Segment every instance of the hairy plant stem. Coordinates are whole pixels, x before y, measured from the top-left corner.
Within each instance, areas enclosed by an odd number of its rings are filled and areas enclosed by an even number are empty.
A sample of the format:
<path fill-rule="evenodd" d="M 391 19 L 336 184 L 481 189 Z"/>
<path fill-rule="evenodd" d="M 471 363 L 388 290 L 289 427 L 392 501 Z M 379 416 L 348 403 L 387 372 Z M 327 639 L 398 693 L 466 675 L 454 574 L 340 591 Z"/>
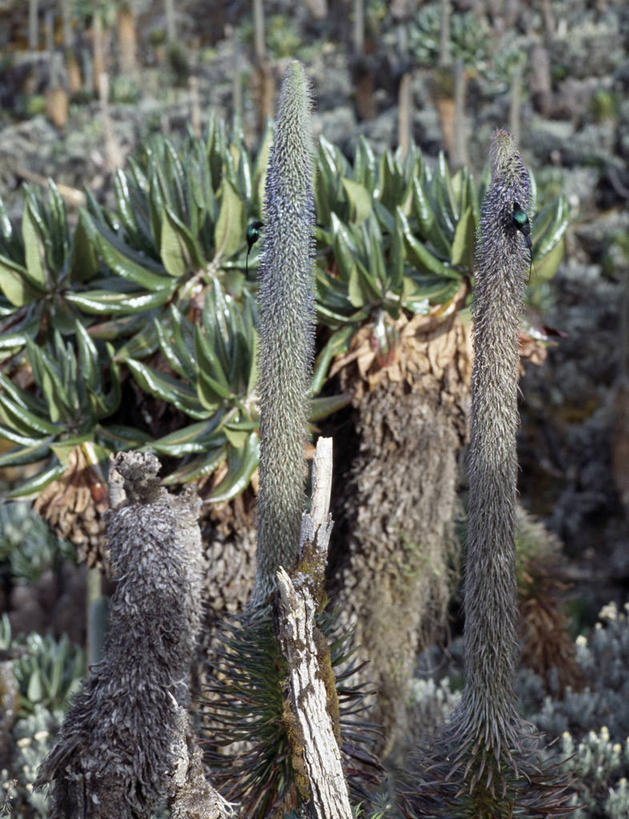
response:
<path fill-rule="evenodd" d="M 461 728 L 467 742 L 474 744 L 481 738 L 487 754 L 498 759 L 503 751 L 513 747 L 512 727 L 518 723 L 513 687 L 516 647 L 517 599 L 515 533 L 515 513 L 517 470 L 516 437 L 518 424 L 517 393 L 519 370 L 518 341 L 528 263 L 525 244 L 513 221 L 514 202 L 526 210 L 529 204 L 529 183 L 527 171 L 508 134 L 499 130 L 494 136 L 491 153 L 492 183 L 483 205 L 475 263 L 475 275 L 471 434 L 468 458 L 469 480 L 468 525 L 465 591 L 465 648 L 466 680 L 462 709 L 465 716 Z"/>
<path fill-rule="evenodd" d="M 313 250 L 314 201 L 312 187 L 312 158 L 309 91 L 303 68 L 296 60 L 287 69 L 282 85 L 274 141 L 270 155 L 265 194 L 264 232 L 261 256 L 258 302 L 260 321 L 260 347 L 258 389 L 260 398 L 260 485 L 258 501 L 258 528 L 257 575 L 252 600 L 254 604 L 263 602 L 275 586 L 275 575 L 279 566 L 291 567 L 298 554 L 301 520 L 305 499 L 304 483 L 305 479 L 304 448 L 307 439 L 314 342 L 314 301 Z"/>

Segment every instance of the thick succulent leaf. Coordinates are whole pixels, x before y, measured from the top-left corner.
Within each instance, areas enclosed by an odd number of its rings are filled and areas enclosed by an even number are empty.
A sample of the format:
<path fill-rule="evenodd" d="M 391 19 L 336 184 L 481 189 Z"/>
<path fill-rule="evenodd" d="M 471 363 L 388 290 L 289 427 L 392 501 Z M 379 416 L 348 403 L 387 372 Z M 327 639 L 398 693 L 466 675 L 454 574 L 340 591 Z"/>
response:
<path fill-rule="evenodd" d="M 413 273 L 405 277 L 404 282 L 403 302 L 405 307 L 415 313 L 420 314 L 425 314 L 429 312 L 430 304 L 442 304 L 454 297 L 460 285 L 458 281 L 443 277 L 417 273 Z"/>
<path fill-rule="evenodd" d="M 42 492 L 50 483 L 63 475 L 65 471 L 66 467 L 54 459 L 53 463 L 36 475 L 22 483 L 17 487 L 7 493 L 7 499 L 12 500 L 38 494 Z"/>
<path fill-rule="evenodd" d="M 0 468 L 28 465 L 42 460 L 50 454 L 50 446 L 46 443 L 39 443 L 26 446 L 19 446 L 1 454 L 0 455 Z"/>
<path fill-rule="evenodd" d="M 389 277 L 388 284 L 388 289 L 396 296 L 401 295 L 404 274 L 405 254 L 404 240 L 401 222 L 396 212 L 395 221 L 395 226 L 392 237 L 392 242 L 390 252 L 390 258 L 387 267 Z"/>
<path fill-rule="evenodd" d="M 214 491 L 210 494 L 209 499 L 215 503 L 227 501 L 240 494 L 248 485 L 259 461 L 259 440 L 256 432 L 251 432 L 242 448 L 237 450 L 230 446 L 228 457 L 228 471 L 225 477 Z"/>
<path fill-rule="evenodd" d="M 207 452 L 208 449 L 224 443 L 225 437 L 223 433 L 216 430 L 224 414 L 220 412 L 207 421 L 194 423 L 160 438 L 152 442 L 151 447 L 159 454 L 182 458 L 186 454 Z"/>
<path fill-rule="evenodd" d="M 4 374 L 0 372 L 0 387 L 2 387 L 2 392 L 6 393 L 14 402 L 17 407 L 30 410 L 37 415 L 45 413 L 46 408 L 44 402 L 31 393 L 21 388 Z"/>
<path fill-rule="evenodd" d="M 155 353 L 159 347 L 159 341 L 154 323 L 150 321 L 148 317 L 145 317 L 141 325 L 141 329 L 136 333 L 118 349 L 115 356 L 116 360 L 122 362 L 130 358 L 135 359 L 143 359 Z M 154 321 L 158 321 L 155 317 Z"/>
<path fill-rule="evenodd" d="M 153 327 L 159 343 L 159 347 L 167 361 L 171 369 L 181 377 L 185 379 L 193 378 L 195 374 L 195 368 L 191 372 L 187 370 L 173 343 L 171 343 L 171 327 L 163 319 L 153 318 Z M 134 358 L 139 356 L 130 356 Z"/>
<path fill-rule="evenodd" d="M 168 209 L 164 208 L 162 212 L 160 254 L 166 271 L 172 276 L 176 278 L 182 278 L 189 269 L 189 261 L 184 250 L 183 242 L 180 239 L 179 234 L 174 225 L 174 221 L 169 213 Z"/>
<path fill-rule="evenodd" d="M 173 283 L 170 289 L 163 289 L 150 293 L 119 293 L 108 290 L 95 290 L 67 293 L 66 300 L 87 313 L 95 315 L 125 315 L 141 313 L 163 305 L 168 301 L 176 285 Z"/>
<path fill-rule="evenodd" d="M 97 425 L 94 428 L 94 434 L 95 440 L 110 451 L 116 451 L 132 449 L 136 449 L 141 447 L 152 441 L 152 437 L 145 432 L 129 426 L 113 424 L 108 424 L 107 426 Z"/>
<path fill-rule="evenodd" d="M 47 404 L 49 417 L 54 424 L 61 422 L 69 422 L 75 418 L 79 408 L 73 400 L 73 393 L 76 387 L 76 382 L 72 383 L 70 378 L 63 379 L 55 364 L 43 350 L 30 340 L 27 344 L 28 357 L 32 368 L 34 378 Z M 64 356 L 59 362 L 62 366 L 67 366 L 69 357 Z"/>
<path fill-rule="evenodd" d="M 436 221 L 433 227 L 433 236 L 435 230 L 440 226 L 447 242 L 451 241 L 455 229 L 456 221 L 455 217 L 451 210 L 449 203 L 448 193 L 443 180 L 440 176 L 436 176 L 430 192 L 434 195 L 434 208 L 436 216 Z"/>
<path fill-rule="evenodd" d="M 343 177 L 342 182 L 350 207 L 350 217 L 353 222 L 360 225 L 368 216 L 372 210 L 372 198 L 367 188 L 362 184 Z"/>
<path fill-rule="evenodd" d="M 420 271 L 429 273 L 446 278 L 458 278 L 458 274 L 442 262 L 435 256 L 420 242 L 413 235 L 408 222 L 400 207 L 397 207 L 396 212 L 403 233 L 407 260 L 416 268 Z"/>
<path fill-rule="evenodd" d="M 210 384 L 220 398 L 229 399 L 233 394 L 228 375 L 224 368 L 225 355 L 222 363 L 209 338 L 201 330 L 199 326 L 195 324 L 194 329 L 195 351 L 200 378 Z M 217 333 L 215 337 L 221 335 Z"/>
<path fill-rule="evenodd" d="M 252 170 L 249 154 L 243 141 L 239 147 L 239 154 L 237 166 L 238 176 L 238 188 L 246 201 L 251 201 L 253 193 Z"/>
<path fill-rule="evenodd" d="M 378 177 L 378 163 L 372 148 L 372 147 L 362 134 L 359 139 L 354 162 L 354 180 L 360 183 L 372 194 L 377 183 Z"/>
<path fill-rule="evenodd" d="M 108 344 L 107 349 L 108 366 L 110 385 L 110 389 L 106 393 L 102 379 L 102 372 L 100 372 L 98 381 L 93 387 L 87 384 L 86 389 L 91 415 L 93 419 L 100 419 L 108 417 L 112 415 L 118 410 L 121 398 L 120 375 L 120 370 L 118 365 L 113 358 L 114 351 L 112 346 Z"/>
<path fill-rule="evenodd" d="M 85 212 L 84 223 L 90 240 L 96 242 L 103 259 L 110 270 L 120 277 L 134 282 L 146 290 L 157 291 L 171 286 L 171 281 L 165 274 L 164 268 L 153 260 L 130 247 L 102 221 L 96 223 L 90 215 Z"/>
<path fill-rule="evenodd" d="M 5 257 L 0 256 L 0 288 L 10 303 L 16 307 L 21 307 L 35 300 L 38 296 L 38 290 L 31 286 L 28 282 L 25 268 Z"/>
<path fill-rule="evenodd" d="M 392 213 L 401 201 L 406 185 L 403 175 L 401 165 L 393 156 L 390 151 L 386 151 L 381 160 L 380 169 L 379 192 L 379 197 L 382 203 Z"/>
<path fill-rule="evenodd" d="M 473 267 L 473 262 L 475 239 L 475 231 L 472 205 L 466 208 L 457 224 L 452 244 L 451 257 L 452 266 L 462 266 L 471 274 Z"/>
<path fill-rule="evenodd" d="M 439 154 L 438 163 L 437 187 L 443 191 L 445 201 L 450 219 L 453 224 L 458 221 L 460 214 L 451 176 L 446 160 L 444 152 L 442 150 Z"/>
<path fill-rule="evenodd" d="M 415 177 L 412 182 L 414 213 L 418 221 L 422 237 L 426 239 L 430 236 L 434 222 L 434 213 L 429 199 L 420 179 Z"/>
<path fill-rule="evenodd" d="M 36 446 L 41 445 L 46 442 L 45 436 L 31 434 L 21 434 L 11 427 L 0 423 L 0 440 L 5 439 L 22 447 Z M 0 409 L 0 421 L 3 417 L 2 412 Z"/>
<path fill-rule="evenodd" d="M 564 256 L 565 250 L 565 239 L 562 237 L 559 241 L 542 259 L 534 262 L 531 278 L 533 284 L 540 283 L 548 280 L 554 276 Z"/>
<path fill-rule="evenodd" d="M 118 216 L 128 235 L 135 237 L 138 232 L 138 226 L 136 220 L 135 212 L 131 202 L 131 197 L 127 175 L 122 169 L 117 169 L 114 174 L 114 191 Z"/>
<path fill-rule="evenodd" d="M 81 322 L 75 321 L 75 332 L 77 340 L 79 363 L 79 367 L 82 382 L 92 389 L 97 389 L 100 383 L 100 375 L 99 358 L 97 349 L 89 334 Z"/>
<path fill-rule="evenodd" d="M 56 435 L 59 431 L 59 427 L 40 414 L 33 411 L 26 406 L 24 402 L 18 404 L 4 392 L 0 392 L 0 417 L 5 424 L 16 431 L 19 435 L 34 437 Z"/>
<path fill-rule="evenodd" d="M 557 201 L 543 209 L 533 222 L 531 239 L 533 243 L 534 259 L 541 261 L 548 254 L 563 240 L 569 220 L 569 206 L 566 197 L 560 197 Z"/>
<path fill-rule="evenodd" d="M 89 280 L 95 276 L 98 271 L 98 263 L 93 242 L 89 238 L 84 222 L 85 217 L 82 211 L 73 235 L 68 267 L 68 274 L 72 282 L 84 282 Z"/>
<path fill-rule="evenodd" d="M 181 361 L 190 380 L 196 375 L 198 368 L 194 350 L 194 331 L 191 323 L 184 318 L 174 303 L 169 307 L 170 323 L 174 340 L 176 352 Z"/>
<path fill-rule="evenodd" d="M 173 405 L 178 409 L 196 420 L 202 420 L 207 418 L 209 413 L 200 403 L 195 392 L 188 385 L 158 371 L 136 360 L 128 359 L 126 364 L 141 389 L 157 398 Z"/>
<path fill-rule="evenodd" d="M 25 248 L 26 276 L 32 286 L 46 288 L 46 277 L 44 259 L 44 239 L 41 233 L 40 221 L 36 216 L 32 204 L 28 203 L 24 209 L 22 220 L 22 234 Z"/>
<path fill-rule="evenodd" d="M 130 336 L 145 325 L 146 317 L 141 315 L 131 315 L 129 316 L 122 316 L 106 321 L 96 323 L 89 326 L 89 334 L 93 339 L 97 339 L 113 341 Z"/>
<path fill-rule="evenodd" d="M 334 255 L 340 272 L 343 279 L 349 283 L 353 272 L 355 268 L 355 258 L 357 254 L 357 249 L 354 238 L 346 226 L 340 220 L 334 212 L 331 216 Z"/>
<path fill-rule="evenodd" d="M 348 348 L 349 342 L 355 331 L 354 325 L 348 325 L 333 333 L 324 347 L 318 355 L 315 363 L 313 377 L 311 385 L 311 395 L 317 395 L 325 382 L 331 362 L 334 357 Z"/>
<path fill-rule="evenodd" d="M 165 207 L 162 214 L 161 239 L 160 253 L 167 272 L 172 276 L 178 278 L 183 276 L 186 272 L 200 268 L 203 264 L 203 256 L 200 246 L 192 233 L 169 208 Z"/>
<path fill-rule="evenodd" d="M 353 393 L 348 392 L 330 396 L 323 396 L 312 399 L 310 404 L 309 421 L 314 422 L 322 419 L 347 406 L 351 403 L 353 397 Z"/>
<path fill-rule="evenodd" d="M 229 181 L 224 178 L 221 190 L 222 190 L 220 209 L 215 229 L 215 255 L 220 258 L 230 256 L 238 250 L 245 240 L 245 225 L 246 215 L 244 202 Z"/>
<path fill-rule="evenodd" d="M 383 253 L 383 238 L 376 218 L 370 218 L 368 223 L 364 223 L 361 227 L 363 234 L 363 243 L 368 252 L 367 258 L 365 261 L 365 267 L 369 270 L 370 276 L 369 284 L 373 287 L 376 292 L 380 291 L 384 285 L 387 279 L 385 259 Z"/>
<path fill-rule="evenodd" d="M 197 458 L 191 460 L 167 476 L 162 481 L 163 485 L 169 486 L 188 483 L 193 481 L 197 481 L 210 475 L 226 460 L 228 445 L 226 439 L 222 445 L 211 449 Z"/>

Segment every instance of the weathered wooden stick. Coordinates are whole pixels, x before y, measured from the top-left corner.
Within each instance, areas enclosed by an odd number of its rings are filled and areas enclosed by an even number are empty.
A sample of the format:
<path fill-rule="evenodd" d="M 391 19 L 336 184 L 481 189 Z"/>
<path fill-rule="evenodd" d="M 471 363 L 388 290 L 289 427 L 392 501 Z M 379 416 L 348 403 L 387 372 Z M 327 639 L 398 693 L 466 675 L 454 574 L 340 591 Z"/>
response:
<path fill-rule="evenodd" d="M 292 579 L 281 566 L 276 574 L 279 597 L 279 638 L 281 647 L 289 665 L 289 683 L 294 713 L 303 750 L 303 759 L 309 782 L 313 815 L 319 819 L 351 819 L 352 815 L 346 782 L 342 768 L 340 751 L 331 717 L 327 708 L 327 694 L 320 663 L 321 650 L 317 640 L 316 612 L 318 604 L 311 590 L 318 585 L 319 576 L 324 573 L 332 521 L 329 511 L 332 471 L 332 440 L 320 438 L 318 442 L 314 461 L 311 512 L 303 514 L 301 538 L 302 554 L 304 546 L 310 546 L 312 559 L 309 564 L 315 564 L 308 575 L 298 570 Z"/>

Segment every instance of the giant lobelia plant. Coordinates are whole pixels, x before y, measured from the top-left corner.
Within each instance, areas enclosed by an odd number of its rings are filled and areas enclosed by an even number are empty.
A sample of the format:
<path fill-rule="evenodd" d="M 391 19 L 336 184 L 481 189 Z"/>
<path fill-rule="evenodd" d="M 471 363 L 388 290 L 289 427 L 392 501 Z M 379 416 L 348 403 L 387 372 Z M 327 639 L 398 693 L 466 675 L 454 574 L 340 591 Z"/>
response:
<path fill-rule="evenodd" d="M 309 92 L 302 66 L 294 61 L 287 69 L 280 94 L 278 118 L 267 177 L 259 289 L 260 341 L 258 386 L 260 397 L 260 482 L 258 504 L 257 577 L 248 608 L 240 618 L 224 624 L 210 665 L 205 712 L 208 744 L 218 747 L 239 741 L 235 755 L 209 751 L 220 787 L 232 799 L 239 800 L 245 815 L 281 817 L 293 809 L 303 808 L 313 799 L 295 712 L 301 705 L 292 701 L 287 683 L 290 668 L 281 654 L 275 632 L 277 613 L 274 593 L 278 568 L 296 569 L 300 576 L 314 578 L 314 568 L 299 540 L 305 501 L 305 446 L 307 442 L 314 341 L 314 220 Z M 322 582 L 316 584 L 317 624 L 317 660 L 327 695 L 327 709 L 346 768 L 358 744 L 362 770 L 358 773 L 355 760 L 349 763 L 358 781 L 348 783 L 355 799 L 365 799 L 359 780 L 379 778 L 378 764 L 367 752 L 372 741 L 371 730 L 361 735 L 354 722 L 360 694 L 344 683 L 352 668 L 347 652 L 349 640 L 336 634 L 334 619 L 324 611 L 327 600 Z M 339 675 L 341 694 L 336 693 L 339 667 L 344 670 Z"/>
<path fill-rule="evenodd" d="M 557 815 L 571 812 L 565 806 L 565 781 L 545 764 L 539 736 L 519 717 L 514 690 L 517 643 L 518 600 L 517 595 L 515 532 L 517 463 L 516 438 L 518 423 L 517 396 L 519 369 L 518 339 L 529 260 L 527 209 L 530 203 L 529 176 L 511 136 L 503 130 L 494 133 L 490 156 L 492 179 L 482 209 L 475 259 L 475 274 L 471 434 L 468 457 L 469 499 L 465 591 L 465 659 L 466 681 L 461 702 L 435 743 L 422 751 L 413 790 L 406 806 L 412 816 L 508 817 L 520 813 L 527 816 Z"/>
<path fill-rule="evenodd" d="M 313 229 L 314 221 L 313 172 L 309 93 L 302 67 L 295 61 L 287 71 L 280 96 L 278 121 L 270 158 L 265 197 L 265 225 L 259 281 L 260 350 L 258 387 L 260 402 L 260 487 L 258 501 L 258 535 L 257 574 L 253 600 L 262 602 L 274 585 L 276 572 L 280 565 L 291 566 L 297 557 L 301 519 L 305 501 L 304 482 L 304 448 L 307 440 L 314 339 L 315 314 Z"/>

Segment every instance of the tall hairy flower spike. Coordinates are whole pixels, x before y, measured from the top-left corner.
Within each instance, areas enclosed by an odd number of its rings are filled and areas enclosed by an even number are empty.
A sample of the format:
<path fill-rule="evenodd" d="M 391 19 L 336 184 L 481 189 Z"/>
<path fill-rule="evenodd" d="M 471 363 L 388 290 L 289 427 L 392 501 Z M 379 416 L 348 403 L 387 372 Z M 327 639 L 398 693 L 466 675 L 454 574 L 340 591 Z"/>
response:
<path fill-rule="evenodd" d="M 468 522 L 465 587 L 465 659 L 466 681 L 460 704 L 436 741 L 422 750 L 417 771 L 421 784 L 414 783 L 406 798 L 407 815 L 472 817 L 483 819 L 512 816 L 514 811 L 531 817 L 564 814 L 564 782 L 557 771 L 545 769 L 538 736 L 518 716 L 514 691 L 518 610 L 515 537 L 517 467 L 516 436 L 518 424 L 517 395 L 519 368 L 518 344 L 524 291 L 529 267 L 527 235 L 522 229 L 522 219 L 513 218 L 529 208 L 529 176 L 510 134 L 500 130 L 494 134 L 490 153 L 492 180 L 482 208 L 475 258 L 474 323 L 474 352 L 468 469 L 469 473 Z"/>
<path fill-rule="evenodd" d="M 528 263 L 525 242 L 513 218 L 514 201 L 525 211 L 529 204 L 529 176 L 509 134 L 499 131 L 494 134 L 491 152 L 492 183 L 483 204 L 475 260 L 475 269 L 472 400 L 468 462 L 469 481 L 467 550 L 465 592 L 465 647 L 467 682 L 462 699 L 470 720 L 469 729 L 487 737 L 486 745 L 494 752 L 513 747 L 512 726 L 518 722 L 513 689 L 513 679 L 517 646 L 517 596 L 515 530 L 517 471 L 516 437 L 518 424 L 517 395 L 519 371 L 518 341 Z"/>
<path fill-rule="evenodd" d="M 308 85 L 302 66 L 296 60 L 288 67 L 282 83 L 274 140 L 270 155 L 265 194 L 264 230 L 260 267 L 258 301 L 260 328 L 260 346 L 258 388 L 261 414 L 260 435 L 260 484 L 258 502 L 258 536 L 257 573 L 253 602 L 262 602 L 274 587 L 276 570 L 281 565 L 290 567 L 297 558 L 301 520 L 305 499 L 304 447 L 307 440 L 310 390 L 314 349 L 315 306 L 314 287 L 314 200 L 312 188 L 313 167 L 310 116 L 311 103 Z"/>

